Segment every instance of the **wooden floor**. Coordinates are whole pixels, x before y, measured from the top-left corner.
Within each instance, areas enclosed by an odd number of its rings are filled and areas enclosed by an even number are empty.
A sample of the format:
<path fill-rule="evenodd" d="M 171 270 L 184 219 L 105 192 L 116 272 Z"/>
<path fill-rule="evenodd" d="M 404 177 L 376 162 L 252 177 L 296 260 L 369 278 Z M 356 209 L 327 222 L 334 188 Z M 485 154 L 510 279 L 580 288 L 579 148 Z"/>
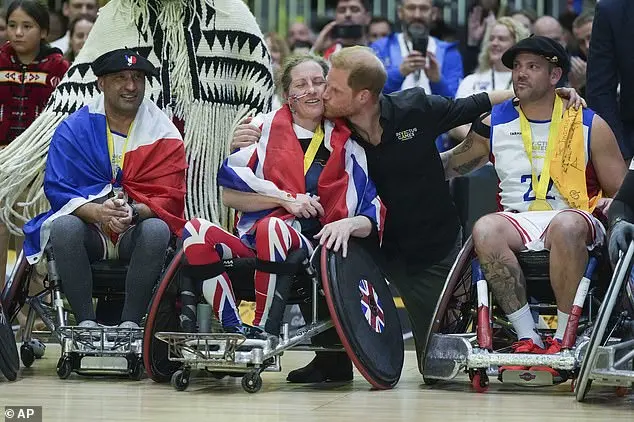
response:
<path fill-rule="evenodd" d="M 211 378 L 193 379 L 188 391 L 178 393 L 168 384 L 157 384 L 146 378 L 138 382 L 125 379 L 85 377 L 74 374 L 67 380 L 60 380 L 54 371 L 60 350 L 58 345 L 48 345 L 44 359 L 35 362 L 32 368 L 22 370 L 17 382 L 0 381 L 0 410 L 4 405 L 43 406 L 44 421 L 84 422 L 89 421 L 249 421 L 354 421 L 359 422 L 397 420 L 436 421 L 536 421 L 634 421 L 634 393 L 619 399 L 611 388 L 593 389 L 588 403 L 578 404 L 570 391 L 570 385 L 526 390 L 493 382 L 487 394 L 473 393 L 465 381 L 431 387 L 424 386 L 415 365 L 415 355 L 408 351 L 403 375 L 396 389 L 388 391 L 371 391 L 367 382 L 356 371 L 354 382 L 344 385 L 310 386 L 291 385 L 285 381 L 285 374 L 290 370 L 302 365 L 312 357 L 308 352 L 289 352 L 283 357 L 284 373 L 263 373 L 264 385 L 258 394 L 248 394 L 242 390 L 239 379 L 216 380 Z"/>

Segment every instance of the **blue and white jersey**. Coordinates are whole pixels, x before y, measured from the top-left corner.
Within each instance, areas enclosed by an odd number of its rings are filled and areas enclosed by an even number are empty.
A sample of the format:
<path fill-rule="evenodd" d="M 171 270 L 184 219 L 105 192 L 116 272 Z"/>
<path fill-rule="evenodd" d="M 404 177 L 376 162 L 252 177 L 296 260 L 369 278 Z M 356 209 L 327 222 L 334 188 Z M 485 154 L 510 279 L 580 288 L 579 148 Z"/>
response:
<path fill-rule="evenodd" d="M 531 203 L 536 199 L 532 177 L 532 171 L 531 162 L 528 158 L 522 138 L 519 113 L 512 99 L 493 107 L 491 115 L 490 158 L 495 167 L 498 177 L 498 205 L 500 210 L 520 212 L 528 211 Z M 529 121 L 532 133 L 533 147 L 533 164 L 538 178 L 541 173 L 545 158 L 550 126 L 550 120 L 544 121 Z M 595 113 L 589 109 L 584 109 L 582 118 L 583 124 L 583 134 L 586 147 L 585 162 L 580 164 L 586 168 L 586 178 L 589 197 L 595 196 L 599 189 L 599 185 L 590 158 L 590 142 L 592 122 Z M 570 206 L 558 190 L 551 179 L 548 188 L 546 199 L 553 210 L 569 209 Z"/>

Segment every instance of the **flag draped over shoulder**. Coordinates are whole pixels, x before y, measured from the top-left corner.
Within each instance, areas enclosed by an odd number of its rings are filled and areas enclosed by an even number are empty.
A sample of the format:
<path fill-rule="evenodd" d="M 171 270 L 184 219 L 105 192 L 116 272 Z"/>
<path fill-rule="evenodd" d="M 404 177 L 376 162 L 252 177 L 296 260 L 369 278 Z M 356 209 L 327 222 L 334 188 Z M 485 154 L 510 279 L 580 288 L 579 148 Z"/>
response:
<path fill-rule="evenodd" d="M 145 99 L 140 106 L 130 133 L 123 168 L 116 180 L 113 179 L 112 166 L 109 157 L 103 94 L 93 103 L 83 107 L 61 123 L 56 130 L 51 142 L 45 170 L 44 190 L 52 208 L 46 213 L 40 214 L 25 225 L 25 252 L 30 264 L 38 261 L 49 239 L 51 223 L 58 217 L 70 214 L 82 205 L 109 194 L 114 187 L 122 187 L 130 198 L 149 207 L 158 217 L 166 222 L 173 233 L 180 234 L 184 225 L 186 160 L 184 146 L 180 133 L 166 115 L 150 100 Z"/>
<path fill-rule="evenodd" d="M 304 153 L 294 131 L 291 111 L 286 105 L 281 108 L 262 117 L 261 134 L 260 141 L 233 154 L 224 161 L 218 173 L 218 182 L 220 186 L 244 192 L 250 192 L 291 201 L 297 194 L 306 193 L 304 170 Z M 362 147 L 350 138 L 350 131 L 343 121 L 334 121 L 324 120 L 324 145 L 330 152 L 330 156 L 319 178 L 317 192 L 325 212 L 324 216 L 319 219 L 323 225 L 345 218 L 361 215 L 367 216 L 374 222 L 381 237 L 386 209 L 379 198 L 374 185 L 368 176 L 366 155 Z M 245 212 L 241 216 L 237 226 L 240 237 L 248 244 L 253 246 L 253 229 L 256 222 L 265 217 L 276 217 L 288 220 L 296 218 L 281 207 L 257 212 Z"/>

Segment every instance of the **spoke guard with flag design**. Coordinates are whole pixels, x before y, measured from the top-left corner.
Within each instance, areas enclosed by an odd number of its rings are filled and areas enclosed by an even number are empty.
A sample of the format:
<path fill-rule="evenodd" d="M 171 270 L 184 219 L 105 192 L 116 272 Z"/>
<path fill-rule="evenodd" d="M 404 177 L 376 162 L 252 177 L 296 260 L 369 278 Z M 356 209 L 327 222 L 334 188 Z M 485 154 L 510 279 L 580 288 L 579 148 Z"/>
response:
<path fill-rule="evenodd" d="M 404 345 L 401 326 L 397 310 L 389 287 L 382 273 L 369 253 L 364 250 L 356 240 L 350 239 L 347 256 L 345 260 L 340 252 L 334 253 L 323 247 L 320 252 L 321 282 L 333 323 L 348 355 L 358 370 L 371 385 L 379 390 L 393 388 L 399 381 L 404 361 Z"/>

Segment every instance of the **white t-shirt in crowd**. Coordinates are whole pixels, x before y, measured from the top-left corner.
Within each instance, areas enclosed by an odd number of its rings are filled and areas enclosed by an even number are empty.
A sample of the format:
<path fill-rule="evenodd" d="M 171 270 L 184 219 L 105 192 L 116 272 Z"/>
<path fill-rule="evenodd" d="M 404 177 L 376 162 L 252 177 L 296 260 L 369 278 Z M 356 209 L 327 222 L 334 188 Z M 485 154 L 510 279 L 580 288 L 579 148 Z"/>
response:
<path fill-rule="evenodd" d="M 487 71 L 474 73 L 469 75 L 462 80 L 459 86 L 456 94 L 456 98 L 463 98 L 475 94 L 483 92 L 490 92 L 494 90 L 504 90 L 512 88 L 512 71 L 501 72 L 488 70 Z"/>
<path fill-rule="evenodd" d="M 68 51 L 69 47 L 70 34 L 68 31 L 64 36 L 50 43 L 51 46 L 54 47 L 59 48 L 62 52 L 62 54 L 64 54 Z"/>

